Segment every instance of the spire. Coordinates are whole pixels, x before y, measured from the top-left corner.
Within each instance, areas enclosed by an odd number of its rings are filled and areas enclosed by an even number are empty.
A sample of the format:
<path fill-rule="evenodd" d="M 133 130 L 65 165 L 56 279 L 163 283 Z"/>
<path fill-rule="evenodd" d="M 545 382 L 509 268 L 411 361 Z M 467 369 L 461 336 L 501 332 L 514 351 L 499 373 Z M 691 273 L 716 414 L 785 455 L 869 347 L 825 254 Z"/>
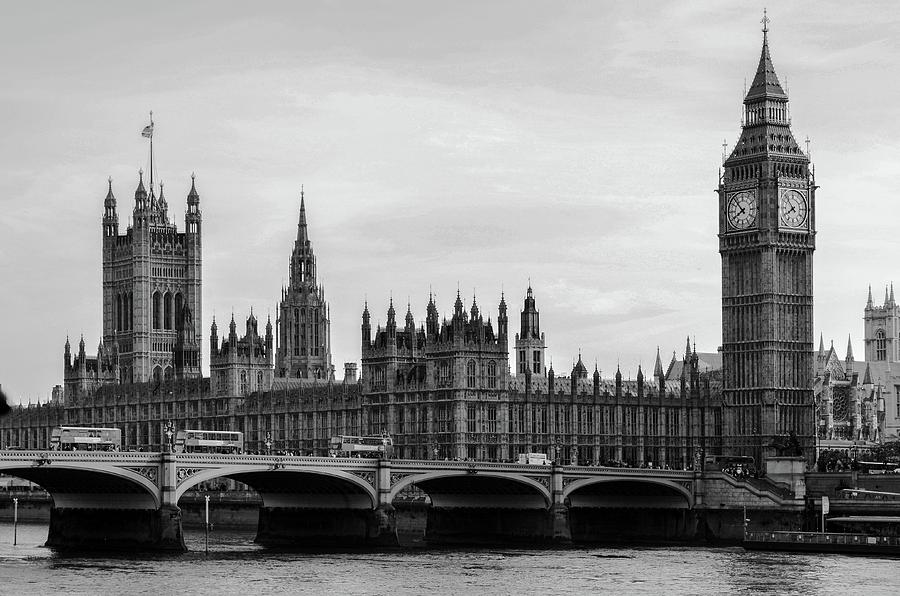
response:
<path fill-rule="evenodd" d="M 298 226 L 298 234 L 297 238 L 298 242 L 304 243 L 308 240 L 307 229 L 307 224 L 305 208 L 305 193 L 304 188 L 301 184 L 301 202 Z"/>
<path fill-rule="evenodd" d="M 105 198 L 105 206 L 115 206 L 116 200 L 112 188 L 112 178 L 110 175 L 108 178 L 108 192 Z"/>
<path fill-rule="evenodd" d="M 685 360 L 689 360 L 688 359 L 691 354 L 691 345 L 690 338 L 689 336 L 687 337 L 685 355 Z"/>
<path fill-rule="evenodd" d="M 657 350 L 656 360 L 654 370 L 654 376 L 658 378 L 662 378 L 664 376 L 664 372 L 662 366 L 659 346 L 658 345 Z"/>
<path fill-rule="evenodd" d="M 779 82 L 772 63 L 770 55 L 767 36 L 769 20 L 764 10 L 764 16 L 762 20 L 763 26 L 763 44 L 756 74 L 745 98 L 745 102 L 752 100 L 763 98 L 772 98 L 787 99 L 787 95 L 781 86 Z"/>
<path fill-rule="evenodd" d="M 869 284 L 868 289 L 868 296 L 866 308 L 872 308 L 873 306 L 873 301 L 871 284 Z"/>
<path fill-rule="evenodd" d="M 135 199 L 147 199 L 147 192 L 144 186 L 143 181 L 143 169 L 139 169 L 139 184 L 135 192 Z"/>
<path fill-rule="evenodd" d="M 870 385 L 874 384 L 872 382 L 870 368 L 868 363 L 867 362 L 863 380 L 863 385 Z"/>
<path fill-rule="evenodd" d="M 885 296 L 884 305 L 887 306 L 889 302 L 888 286 L 886 284 L 885 289 Z"/>
<path fill-rule="evenodd" d="M 819 357 L 823 357 L 824 355 L 825 350 L 824 345 L 824 340 L 823 335 L 821 332 L 820 335 L 819 356 Z"/>
<path fill-rule="evenodd" d="M 192 180 L 191 188 L 188 194 L 189 203 L 191 199 L 199 201 L 199 197 L 200 198 L 195 186 L 195 173 L 191 173 L 191 182 Z"/>
<path fill-rule="evenodd" d="M 894 295 L 893 284 L 891 281 L 890 288 L 890 294 L 889 301 L 891 305 L 894 305 L 895 301 Z"/>
<path fill-rule="evenodd" d="M 848 335 L 848 341 L 846 355 L 846 361 L 853 361 L 854 359 L 852 348 L 852 344 L 850 335 Z"/>

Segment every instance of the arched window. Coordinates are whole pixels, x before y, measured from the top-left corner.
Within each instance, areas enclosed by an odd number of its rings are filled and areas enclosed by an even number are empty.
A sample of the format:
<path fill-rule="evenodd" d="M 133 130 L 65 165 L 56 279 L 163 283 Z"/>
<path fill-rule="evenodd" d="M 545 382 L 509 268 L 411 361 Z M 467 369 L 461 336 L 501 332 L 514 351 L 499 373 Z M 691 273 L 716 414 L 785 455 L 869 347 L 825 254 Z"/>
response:
<path fill-rule="evenodd" d="M 879 329 L 876 333 L 876 339 L 875 343 L 876 349 L 876 356 L 875 360 L 880 361 L 887 360 L 886 341 L 886 337 L 885 333 L 883 329 Z"/>
<path fill-rule="evenodd" d="M 487 369 L 487 383 L 489 388 L 493 389 L 497 387 L 497 365 L 495 361 L 489 361 Z"/>
<path fill-rule="evenodd" d="M 258 371 L 257 374 L 257 390 L 262 392 L 263 388 L 263 375 L 262 371 Z"/>
<path fill-rule="evenodd" d="M 165 380 L 171 380 L 174 376 L 174 372 L 172 367 L 166 367 L 164 372 L 164 376 Z"/>
<path fill-rule="evenodd" d="M 152 329 L 162 329 L 162 324 L 161 318 L 162 316 L 162 299 L 159 292 L 154 292 L 152 299 Z"/>
<path fill-rule="evenodd" d="M 240 376 L 240 394 L 244 395 L 248 393 L 247 380 L 247 375 L 246 371 L 241 371 Z"/>
<path fill-rule="evenodd" d="M 470 389 L 476 387 L 476 364 L 474 360 L 469 360 L 467 364 L 467 385 Z"/>
<path fill-rule="evenodd" d="M 160 382 L 162 377 L 162 368 L 158 366 L 154 368 L 153 373 L 153 378 L 154 382 Z"/>
<path fill-rule="evenodd" d="M 117 293 L 116 300 L 116 305 L 115 309 L 116 313 L 116 330 L 120 332 L 123 330 L 123 312 L 122 295 Z"/>
<path fill-rule="evenodd" d="M 174 329 L 179 329 L 182 327 L 183 319 L 183 313 L 184 303 L 183 298 L 181 292 L 175 294 L 174 301 L 174 312 L 175 324 Z"/>
<path fill-rule="evenodd" d="M 163 299 L 164 308 L 163 327 L 167 330 L 171 330 L 173 327 L 173 298 L 171 293 L 166 292 Z"/>

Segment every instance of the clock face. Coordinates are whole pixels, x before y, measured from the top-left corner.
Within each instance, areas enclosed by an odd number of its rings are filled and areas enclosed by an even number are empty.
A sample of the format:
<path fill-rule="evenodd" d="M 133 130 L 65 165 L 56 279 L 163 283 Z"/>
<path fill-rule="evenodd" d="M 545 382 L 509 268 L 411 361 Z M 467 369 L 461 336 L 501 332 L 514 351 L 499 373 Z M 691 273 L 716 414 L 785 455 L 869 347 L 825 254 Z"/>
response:
<path fill-rule="evenodd" d="M 757 204 L 755 192 L 750 190 L 735 193 L 730 196 L 727 207 L 727 218 L 730 225 L 735 229 L 741 230 L 749 228 L 756 220 L 757 210 Z"/>
<path fill-rule="evenodd" d="M 807 220 L 808 208 L 805 192 L 792 189 L 781 189 L 779 204 L 780 218 L 782 226 L 793 228 L 799 228 L 803 226 Z"/>

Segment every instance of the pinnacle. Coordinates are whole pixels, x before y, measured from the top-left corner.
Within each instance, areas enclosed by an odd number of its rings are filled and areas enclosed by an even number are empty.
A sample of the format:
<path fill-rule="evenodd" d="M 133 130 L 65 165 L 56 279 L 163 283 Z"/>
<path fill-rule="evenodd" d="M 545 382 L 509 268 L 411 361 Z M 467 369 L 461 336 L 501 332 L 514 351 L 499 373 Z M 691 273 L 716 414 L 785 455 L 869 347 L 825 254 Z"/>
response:
<path fill-rule="evenodd" d="M 767 34 L 767 28 L 764 32 L 763 44 L 757 71 L 746 96 L 745 101 L 753 99 L 759 99 L 765 97 L 774 97 L 783 99 L 787 99 L 787 96 L 779 82 L 772 63 L 768 45 Z"/>

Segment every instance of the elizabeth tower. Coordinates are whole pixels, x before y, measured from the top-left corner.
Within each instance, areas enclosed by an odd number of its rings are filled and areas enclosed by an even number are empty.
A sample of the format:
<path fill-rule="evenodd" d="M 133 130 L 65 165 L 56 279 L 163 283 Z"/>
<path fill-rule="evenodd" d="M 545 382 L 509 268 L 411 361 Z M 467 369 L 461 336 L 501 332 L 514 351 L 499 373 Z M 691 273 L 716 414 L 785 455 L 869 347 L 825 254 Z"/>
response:
<path fill-rule="evenodd" d="M 815 246 L 815 185 L 808 157 L 801 150 L 791 132 L 788 98 L 773 69 L 768 46 L 768 19 L 763 20 L 763 44 L 757 72 L 744 100 L 741 137 L 725 162 L 719 183 L 719 243 L 722 262 L 723 396 L 725 403 L 725 446 L 729 453 L 754 456 L 760 464 L 763 458 L 777 454 L 773 443 L 795 432 L 806 456 L 810 458 L 814 438 L 813 415 L 813 254 Z"/>

